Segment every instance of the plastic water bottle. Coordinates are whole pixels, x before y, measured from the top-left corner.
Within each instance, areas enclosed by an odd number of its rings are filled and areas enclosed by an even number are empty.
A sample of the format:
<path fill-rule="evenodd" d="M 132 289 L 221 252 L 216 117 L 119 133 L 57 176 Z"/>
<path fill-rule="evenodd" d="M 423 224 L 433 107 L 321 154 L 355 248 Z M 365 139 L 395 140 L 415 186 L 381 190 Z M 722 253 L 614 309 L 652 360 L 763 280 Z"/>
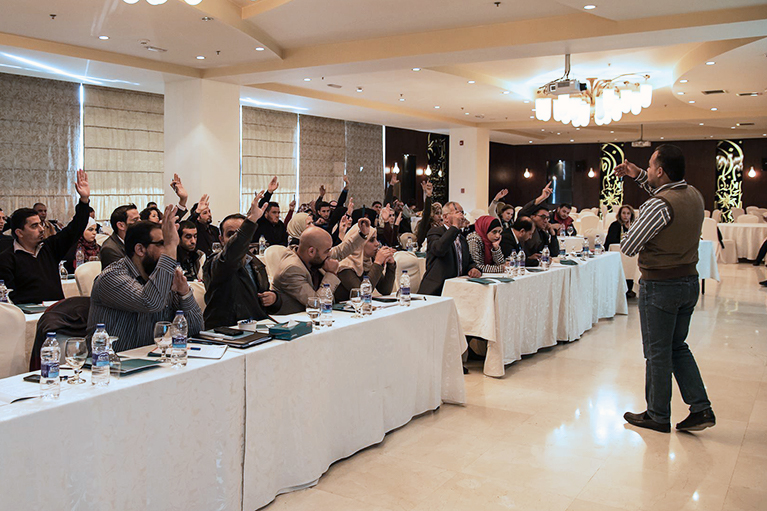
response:
<path fill-rule="evenodd" d="M 93 385 L 102 386 L 108 386 L 110 379 L 110 367 L 108 345 L 108 334 L 105 328 L 105 324 L 97 324 L 97 328 L 92 337 L 92 353 L 91 376 L 91 381 Z"/>
<path fill-rule="evenodd" d="M 362 296 L 362 315 L 372 315 L 372 299 L 373 287 L 367 275 L 364 275 L 363 280 L 360 286 L 360 292 Z"/>
<path fill-rule="evenodd" d="M 517 257 L 517 275 L 521 276 L 525 275 L 526 261 L 526 256 L 524 250 L 519 250 Z"/>
<path fill-rule="evenodd" d="M 85 262 L 85 254 L 84 250 L 82 246 L 81 246 L 77 248 L 75 258 L 75 262 L 74 267 L 76 268 L 78 267 Z"/>
<path fill-rule="evenodd" d="M 259 255 L 264 255 L 267 247 L 267 243 L 265 238 L 262 234 L 259 239 Z"/>
<path fill-rule="evenodd" d="M 596 235 L 595 242 L 595 247 L 594 251 L 595 255 L 599 255 L 603 253 L 603 249 L 600 235 Z"/>
<path fill-rule="evenodd" d="M 566 250 L 566 245 L 564 242 L 564 240 L 560 240 L 560 244 L 559 255 L 560 259 L 564 259 L 567 255 Z"/>
<path fill-rule="evenodd" d="M 329 284 L 325 283 L 319 292 L 321 305 L 320 310 L 320 326 L 332 326 L 333 322 L 333 294 Z"/>
<path fill-rule="evenodd" d="M 584 238 L 582 246 L 581 257 L 581 259 L 586 260 L 587 258 L 588 260 L 590 248 L 589 250 L 589 244 L 588 239 Z"/>
<path fill-rule="evenodd" d="M 551 262 L 550 253 L 548 246 L 544 246 L 541 256 L 541 261 L 540 259 L 542 269 L 544 270 L 548 270 Z"/>
<path fill-rule="evenodd" d="M 68 272 L 66 268 L 65 267 L 65 263 L 66 262 L 62 261 L 59 264 L 59 272 L 61 280 L 67 280 L 68 278 Z"/>
<path fill-rule="evenodd" d="M 171 367 L 179 368 L 187 365 L 187 347 L 188 325 L 182 310 L 177 310 L 171 327 L 172 331 L 171 358 Z"/>
<path fill-rule="evenodd" d="M 515 260 L 516 254 L 512 250 L 512 254 L 506 258 L 504 268 L 504 273 L 506 277 L 512 277 L 513 279 L 514 273 Z"/>
<path fill-rule="evenodd" d="M 0 280 L 0 303 L 9 303 L 8 290 L 6 286 L 5 285 L 4 280 Z"/>
<path fill-rule="evenodd" d="M 50 400 L 57 399 L 60 394 L 60 380 L 59 376 L 61 351 L 55 332 L 49 332 L 41 349 L 41 377 L 40 381 L 41 397 L 45 400 Z"/>
<path fill-rule="evenodd" d="M 410 306 L 411 302 L 411 297 L 410 278 L 406 270 L 403 270 L 400 281 L 399 304 L 403 306 Z"/>

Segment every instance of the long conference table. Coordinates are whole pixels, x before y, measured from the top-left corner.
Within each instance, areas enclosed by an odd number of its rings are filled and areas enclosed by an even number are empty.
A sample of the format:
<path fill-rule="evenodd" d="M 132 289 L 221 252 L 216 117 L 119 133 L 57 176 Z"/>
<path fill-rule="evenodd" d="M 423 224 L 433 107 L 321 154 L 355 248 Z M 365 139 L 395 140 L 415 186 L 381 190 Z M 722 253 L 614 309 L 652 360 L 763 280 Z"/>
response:
<path fill-rule="evenodd" d="M 762 243 L 767 239 L 767 224 L 763 223 L 717 223 L 718 227 L 722 235 L 722 239 L 731 239 L 735 241 L 737 257 L 751 260 L 755 260 Z"/>
<path fill-rule="evenodd" d="M 446 280 L 442 294 L 455 300 L 463 329 L 466 335 L 479 337 L 487 341 L 487 353 L 484 365 L 484 374 L 494 377 L 503 377 L 505 366 L 545 347 L 556 345 L 558 341 L 576 340 L 602 318 L 610 318 L 617 314 L 627 314 L 626 285 L 620 253 L 606 253 L 572 266 L 555 264 L 547 271 L 531 273 L 515 278 L 514 282 L 485 285 L 473 282 L 464 277 Z"/>
<path fill-rule="evenodd" d="M 245 350 L 229 349 L 221 360 L 190 359 L 187 367 L 178 371 L 165 366 L 114 381 L 106 388 L 62 383 L 61 396 L 55 403 L 32 399 L 0 407 L 0 460 L 0 493 L 5 509 L 62 509 L 131 510 L 136 509 L 255 510 L 271 502 L 279 494 L 312 485 L 334 462 L 382 440 L 386 433 L 445 403 L 464 403 L 465 393 L 461 356 L 467 346 L 453 299 L 431 296 L 426 300 L 414 300 L 408 309 L 397 306 L 379 310 L 366 319 L 352 319 L 349 313 L 335 312 L 336 324 L 291 341 L 273 341 Z M 0 394 L 39 393 L 38 385 L 24 382 L 19 375 L 0 380 Z M 133 357 L 146 355 L 150 346 L 122 354 Z M 306 320 L 306 314 L 289 317 Z"/>

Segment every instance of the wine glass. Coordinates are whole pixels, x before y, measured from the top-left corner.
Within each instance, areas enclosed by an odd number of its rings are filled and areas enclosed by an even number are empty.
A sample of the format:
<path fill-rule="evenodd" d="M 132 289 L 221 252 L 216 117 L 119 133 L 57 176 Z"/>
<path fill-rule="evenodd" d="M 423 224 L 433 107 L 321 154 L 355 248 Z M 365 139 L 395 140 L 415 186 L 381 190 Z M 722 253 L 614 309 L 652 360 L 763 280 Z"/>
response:
<path fill-rule="evenodd" d="M 567 228 L 567 235 L 569 236 L 573 236 L 574 232 L 574 227 L 571 225 L 570 224 Z"/>
<path fill-rule="evenodd" d="M 355 288 L 350 291 L 350 300 L 349 300 L 355 311 L 354 315 L 351 317 L 357 319 L 362 318 L 360 312 L 362 305 L 362 297 L 360 288 Z"/>
<path fill-rule="evenodd" d="M 314 326 L 319 327 L 319 320 L 321 303 L 319 297 L 316 296 L 308 297 L 306 311 Z"/>
<path fill-rule="evenodd" d="M 167 349 L 171 346 L 172 340 L 171 328 L 172 324 L 166 321 L 160 321 L 155 324 L 154 329 L 154 339 L 155 343 L 162 353 L 159 362 L 167 362 L 169 359 L 166 354 Z"/>
<path fill-rule="evenodd" d="M 67 380 L 69 384 L 81 384 L 86 382 L 86 380 L 80 377 L 81 369 L 85 362 L 88 354 L 88 348 L 86 340 L 83 338 L 68 338 L 65 344 L 65 359 L 69 366 L 73 368 L 75 372 L 74 378 L 72 378 Z"/>

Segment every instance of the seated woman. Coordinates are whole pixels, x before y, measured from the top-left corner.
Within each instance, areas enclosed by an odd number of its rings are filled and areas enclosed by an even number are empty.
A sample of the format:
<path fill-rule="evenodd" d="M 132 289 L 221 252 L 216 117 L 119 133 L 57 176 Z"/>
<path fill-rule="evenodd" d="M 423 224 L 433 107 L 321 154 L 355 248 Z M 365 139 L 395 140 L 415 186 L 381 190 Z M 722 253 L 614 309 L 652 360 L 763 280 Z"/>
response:
<path fill-rule="evenodd" d="M 288 245 L 298 245 L 301 235 L 306 228 L 314 223 L 310 214 L 306 212 L 300 212 L 293 215 L 293 216 L 287 224 L 287 229 L 289 240 Z"/>
<path fill-rule="evenodd" d="M 158 207 L 154 206 L 151 206 L 146 208 L 140 212 L 139 216 L 141 221 L 148 220 L 157 224 L 161 223 L 163 216 Z"/>
<path fill-rule="evenodd" d="M 609 227 L 605 242 L 605 247 L 608 251 L 611 244 L 616 244 L 620 245 L 621 240 L 625 237 L 634 221 L 634 209 L 630 206 L 624 205 L 619 208 L 615 221 Z M 633 298 L 637 296 L 633 289 L 634 279 L 627 279 L 626 282 L 628 287 L 627 298 Z"/>
<path fill-rule="evenodd" d="M 66 256 L 64 266 L 70 274 L 74 273 L 74 267 L 76 258 L 77 250 L 82 248 L 84 257 L 82 261 L 88 262 L 92 260 L 98 260 L 100 252 L 100 247 L 96 242 L 97 228 L 98 224 L 94 219 L 90 218 L 87 226 L 77 243 L 69 251 Z"/>
<path fill-rule="evenodd" d="M 505 260 L 502 252 L 500 246 L 503 228 L 499 219 L 488 215 L 485 215 L 478 218 L 474 224 L 475 230 L 467 236 L 467 240 L 470 254 L 478 269 L 484 273 L 503 273 Z"/>
<path fill-rule="evenodd" d="M 351 289 L 359 288 L 364 275 L 367 274 L 374 289 L 383 295 L 387 295 L 392 292 L 397 272 L 393 255 L 396 251 L 392 248 L 380 247 L 376 234 L 376 229 L 371 229 L 369 237 L 362 246 L 340 262 L 337 275 L 341 282 L 335 291 L 335 301 L 348 301 Z M 357 230 L 356 226 L 347 233 L 347 237 L 356 235 Z"/>

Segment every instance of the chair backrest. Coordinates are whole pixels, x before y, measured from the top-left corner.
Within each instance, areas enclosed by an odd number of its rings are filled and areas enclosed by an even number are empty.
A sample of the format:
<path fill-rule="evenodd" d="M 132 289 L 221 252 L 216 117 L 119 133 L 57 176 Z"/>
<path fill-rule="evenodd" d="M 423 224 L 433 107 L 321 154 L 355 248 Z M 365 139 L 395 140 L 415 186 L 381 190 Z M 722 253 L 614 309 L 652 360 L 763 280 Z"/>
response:
<path fill-rule="evenodd" d="M 60 301 L 49 307 L 40 318 L 37 324 L 35 339 L 29 362 L 29 371 L 34 371 L 40 369 L 40 352 L 47 333 L 53 331 L 63 338 L 74 337 L 86 337 L 90 301 L 90 297 L 72 297 Z M 59 337 L 63 355 L 65 345 Z"/>
<path fill-rule="evenodd" d="M 704 210 L 704 218 L 711 218 L 711 211 L 707 210 Z"/>
<path fill-rule="evenodd" d="M 760 214 L 759 213 L 759 210 L 760 208 L 756 206 L 749 206 L 745 208 L 747 214 L 756 215 Z"/>
<path fill-rule="evenodd" d="M 573 213 L 578 213 L 578 208 L 576 206 L 572 206 L 571 209 L 571 217 Z"/>
<path fill-rule="evenodd" d="M 405 248 L 406 248 L 409 241 L 413 241 L 413 242 L 417 241 L 417 237 L 412 233 L 404 233 L 399 236 L 400 245 Z"/>
<path fill-rule="evenodd" d="M 479 217 L 484 216 L 488 215 L 488 214 L 487 210 L 479 209 L 475 209 L 468 213 L 470 215 L 472 219 L 472 223 L 474 223 Z"/>
<path fill-rule="evenodd" d="M 9 303 L 0 303 L 0 331 L 2 331 L 2 342 L 0 342 L 0 378 L 4 378 L 26 372 L 28 364 L 25 355 L 26 325 L 26 321 L 24 313 L 17 307 Z"/>
<path fill-rule="evenodd" d="M 730 210 L 733 221 L 737 221 L 737 218 L 745 214 L 745 211 L 741 208 L 733 208 Z"/>
<path fill-rule="evenodd" d="M 735 221 L 738 223 L 759 223 L 759 217 L 755 215 L 751 214 L 747 214 L 743 215 L 739 215 Z"/>
<path fill-rule="evenodd" d="M 603 225 L 607 227 L 608 227 L 615 221 L 617 216 L 617 212 L 612 211 L 607 213 L 604 218 Z"/>
<path fill-rule="evenodd" d="M 606 238 L 604 231 L 600 229 L 596 228 L 591 228 L 593 229 L 588 229 L 584 232 L 583 236 L 588 240 L 589 244 L 589 249 L 593 252 L 595 245 L 595 241 L 597 234 L 601 238 L 603 245 Z"/>
<path fill-rule="evenodd" d="M 395 260 L 397 268 L 397 272 L 393 291 L 399 290 L 399 281 L 403 270 L 407 270 L 411 283 L 411 293 L 417 293 L 423 276 L 421 275 L 418 257 L 413 253 L 405 251 L 396 251 L 393 256 Z"/>
<path fill-rule="evenodd" d="M 722 214 L 721 210 L 717 209 L 716 209 L 712 211 L 712 213 L 711 218 L 717 223 L 721 223 L 722 218 Z"/>
<path fill-rule="evenodd" d="M 102 233 L 101 234 L 97 234 L 95 239 L 97 244 L 100 246 L 102 246 L 104 242 L 108 239 L 110 235 Z"/>
<path fill-rule="evenodd" d="M 287 247 L 280 245 L 272 245 L 267 248 L 264 254 L 264 263 L 271 282 L 275 272 L 279 266 L 279 263 L 285 253 L 289 250 Z"/>
<path fill-rule="evenodd" d="M 715 246 L 718 246 L 718 242 L 717 223 L 713 218 L 704 218 L 702 226 L 702 231 L 701 236 L 703 240 L 707 240 L 713 242 Z"/>
<path fill-rule="evenodd" d="M 90 296 L 95 278 L 99 275 L 102 270 L 100 261 L 90 261 L 82 264 L 75 269 L 75 278 L 80 296 Z"/>
<path fill-rule="evenodd" d="M 581 216 L 580 221 L 581 231 L 586 232 L 592 229 L 597 229 L 600 225 L 600 219 L 595 215 L 590 215 L 586 216 Z"/>

